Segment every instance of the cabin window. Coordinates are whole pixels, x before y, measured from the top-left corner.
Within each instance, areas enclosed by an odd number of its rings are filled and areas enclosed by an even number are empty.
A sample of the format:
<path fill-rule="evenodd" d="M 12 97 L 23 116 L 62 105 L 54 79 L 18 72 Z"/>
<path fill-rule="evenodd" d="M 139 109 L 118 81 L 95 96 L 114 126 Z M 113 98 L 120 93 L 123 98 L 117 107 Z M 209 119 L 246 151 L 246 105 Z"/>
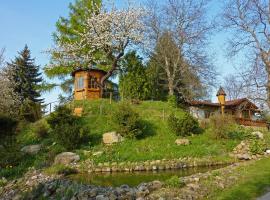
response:
<path fill-rule="evenodd" d="M 88 84 L 88 87 L 91 88 L 97 89 L 98 87 L 97 82 L 97 78 L 95 77 L 90 76 Z"/>
<path fill-rule="evenodd" d="M 82 77 L 78 77 L 76 81 L 77 85 L 76 83 L 76 89 L 83 89 L 84 87 L 84 77 L 80 76 Z"/>

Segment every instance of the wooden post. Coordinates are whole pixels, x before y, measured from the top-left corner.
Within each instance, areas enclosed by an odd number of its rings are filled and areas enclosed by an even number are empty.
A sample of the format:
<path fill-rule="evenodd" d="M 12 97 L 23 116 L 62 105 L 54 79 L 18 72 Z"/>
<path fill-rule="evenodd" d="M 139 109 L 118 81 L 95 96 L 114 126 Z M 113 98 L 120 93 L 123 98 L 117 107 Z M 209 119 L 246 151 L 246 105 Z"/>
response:
<path fill-rule="evenodd" d="M 110 92 L 110 104 L 112 104 L 112 92 Z"/>

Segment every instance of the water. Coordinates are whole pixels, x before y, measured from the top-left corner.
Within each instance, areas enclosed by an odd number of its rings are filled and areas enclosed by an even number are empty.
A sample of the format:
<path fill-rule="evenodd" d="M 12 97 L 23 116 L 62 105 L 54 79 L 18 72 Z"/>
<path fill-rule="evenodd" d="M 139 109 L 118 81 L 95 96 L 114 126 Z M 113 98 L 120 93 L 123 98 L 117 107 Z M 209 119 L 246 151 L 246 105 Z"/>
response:
<path fill-rule="evenodd" d="M 210 167 L 203 167 L 189 168 L 174 170 L 153 171 L 133 172 L 125 172 L 103 173 L 90 173 L 70 175 L 69 178 L 79 183 L 100 186 L 110 186 L 115 187 L 120 186 L 126 184 L 130 186 L 131 187 L 136 186 L 143 182 L 150 182 L 155 180 L 164 181 L 174 176 L 182 177 L 191 175 L 197 173 L 202 173 L 223 167 L 225 166 L 212 166 Z"/>

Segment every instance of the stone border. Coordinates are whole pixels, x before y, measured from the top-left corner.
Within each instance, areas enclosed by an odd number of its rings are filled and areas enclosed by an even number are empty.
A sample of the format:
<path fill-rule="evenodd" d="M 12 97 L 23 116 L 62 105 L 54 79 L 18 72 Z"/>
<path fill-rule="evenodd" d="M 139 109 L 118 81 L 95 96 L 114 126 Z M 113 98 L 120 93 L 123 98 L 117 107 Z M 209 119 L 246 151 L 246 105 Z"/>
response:
<path fill-rule="evenodd" d="M 182 159 L 178 159 L 166 160 L 166 159 L 150 161 L 138 162 L 123 162 L 119 163 L 113 162 L 115 163 L 98 163 L 98 165 L 95 165 L 92 160 L 86 160 L 80 163 L 74 164 L 73 167 L 75 167 L 78 171 L 88 173 L 100 173 L 105 172 L 103 173 L 118 172 L 122 172 L 145 171 L 149 171 L 168 170 L 181 169 L 199 167 L 203 167 L 223 165 L 229 165 L 234 163 L 238 161 L 236 159 L 232 159 L 227 161 L 222 161 L 210 160 L 214 158 L 203 158 L 199 159 L 193 158 L 194 159 L 188 158 L 184 158 Z"/>

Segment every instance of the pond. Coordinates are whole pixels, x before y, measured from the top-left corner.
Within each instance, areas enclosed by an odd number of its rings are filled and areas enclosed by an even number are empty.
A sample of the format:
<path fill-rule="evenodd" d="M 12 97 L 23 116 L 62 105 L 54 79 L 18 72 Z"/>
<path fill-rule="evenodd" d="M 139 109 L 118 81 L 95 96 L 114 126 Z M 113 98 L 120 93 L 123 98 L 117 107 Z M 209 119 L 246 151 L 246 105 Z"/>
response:
<path fill-rule="evenodd" d="M 202 173 L 216 169 L 224 167 L 222 164 L 218 166 L 205 167 L 187 168 L 175 170 L 152 171 L 130 172 L 126 172 L 104 173 L 92 173 L 78 174 L 70 175 L 68 178 L 75 181 L 79 183 L 100 186 L 108 186 L 117 187 L 126 184 L 130 186 L 131 187 L 139 185 L 141 183 L 146 182 L 150 182 L 155 180 L 164 181 L 174 176 L 182 177 L 191 175 L 197 173 Z"/>

